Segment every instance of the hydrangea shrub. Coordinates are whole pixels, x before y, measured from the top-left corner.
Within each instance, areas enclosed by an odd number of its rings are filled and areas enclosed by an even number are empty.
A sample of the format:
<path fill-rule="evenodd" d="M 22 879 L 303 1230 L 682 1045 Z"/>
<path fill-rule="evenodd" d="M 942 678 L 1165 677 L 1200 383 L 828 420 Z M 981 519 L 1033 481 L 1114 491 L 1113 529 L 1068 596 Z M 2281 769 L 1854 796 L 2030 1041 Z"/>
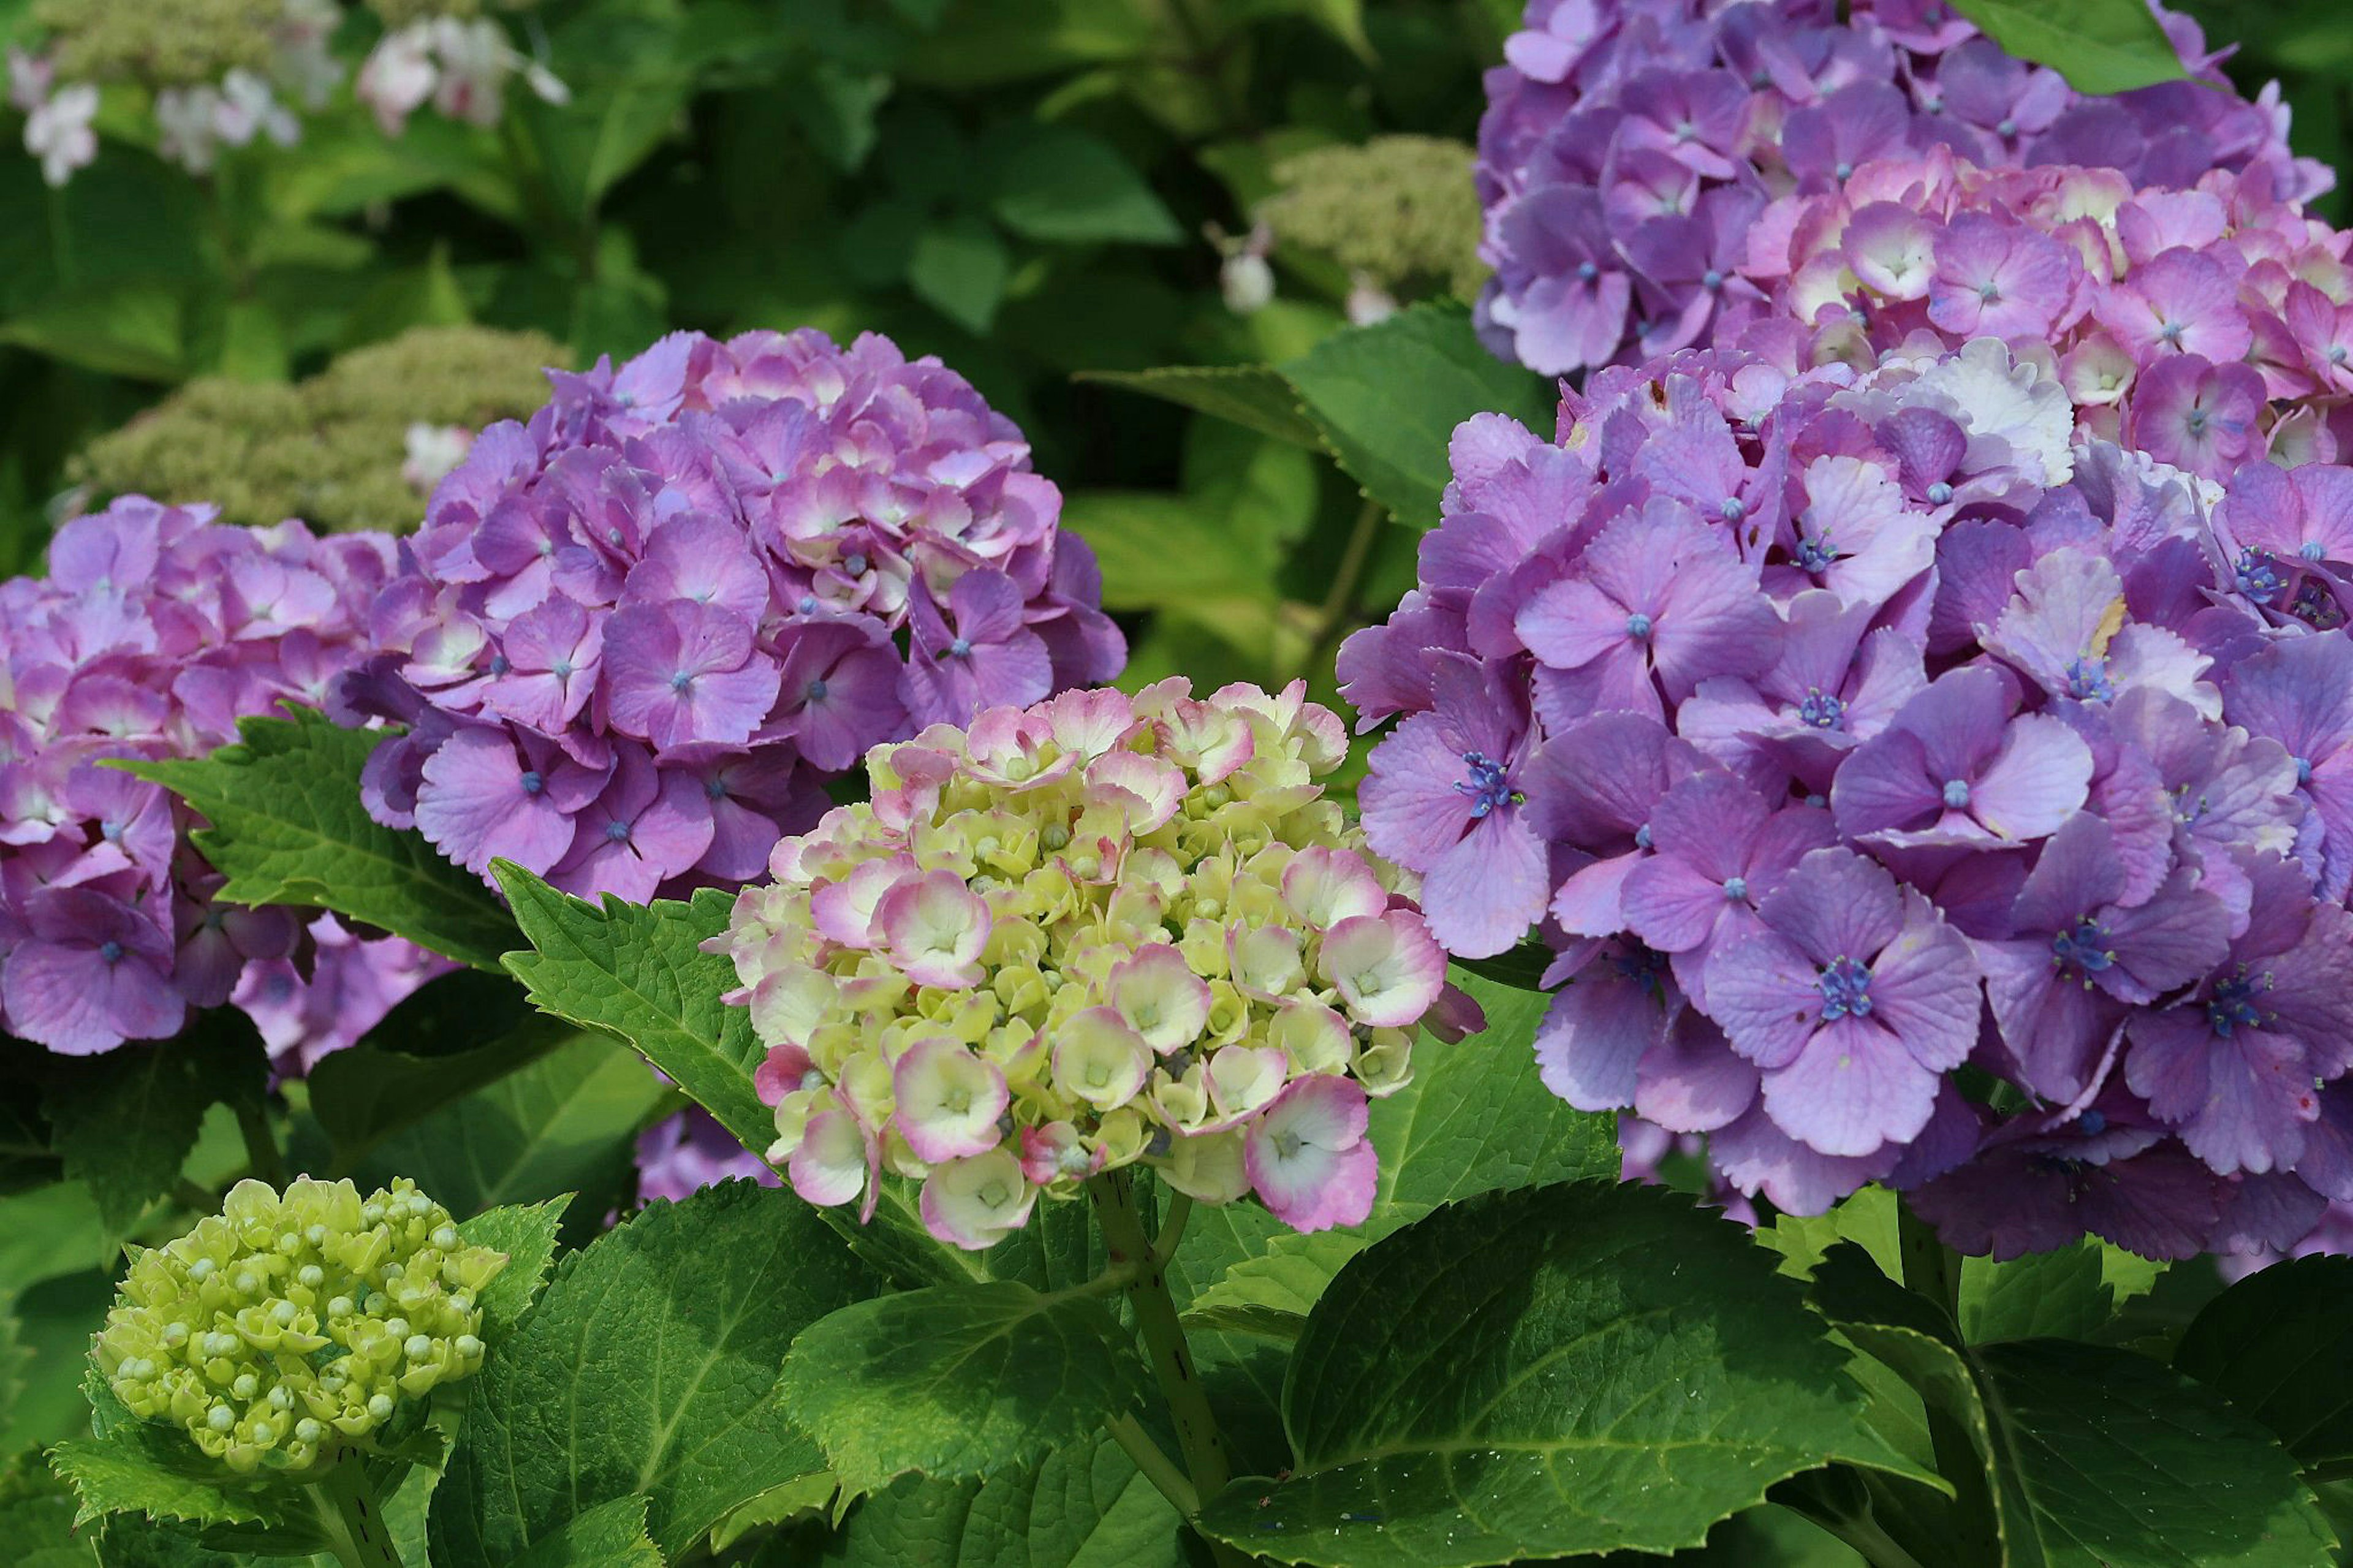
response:
<path fill-rule="evenodd" d="M 1214 1205 L 1255 1195 L 1284 1223 L 1306 1231 L 1362 1222 L 1372 1205 L 1376 1154 L 1365 1138 L 1367 1101 L 1409 1081 L 1411 1032 L 1445 994 L 1444 960 L 1393 870 L 1367 853 L 1322 783 L 1347 751 L 1341 721 L 1294 686 L 1279 694 L 1230 686 L 1199 700 L 1175 679 L 1131 698 L 1108 690 L 1067 693 L 1031 709 L 992 708 L 964 731 L 940 725 L 870 757 L 874 795 L 776 847 L 771 884 L 744 889 L 724 938 L 766 1057 L 756 1083 L 776 1111 L 777 1139 L 767 1153 L 809 1202 L 874 1209 L 884 1171 L 922 1180 L 923 1221 L 940 1240 L 976 1250 L 1026 1224 L 1039 1196 L 1072 1197 L 1086 1179 L 1143 1162 L 1176 1191 Z"/>
<path fill-rule="evenodd" d="M 2286 150 L 2287 112 L 2274 86 L 2250 103 L 2229 88 L 2194 21 L 2155 6 L 2192 79 L 2099 99 L 2076 93 L 2055 70 L 2014 60 L 1938 0 L 1795 0 L 1769 5 L 1649 4 L 1640 0 L 1530 0 L 1524 28 L 1506 41 L 1504 64 L 1489 72 L 1477 177 L 1486 224 L 1482 258 L 1495 269 L 1476 312 L 1482 335 L 1497 353 L 1548 374 L 1642 360 L 1726 334 L 1776 312 L 1769 288 L 1745 274 L 1752 233 L 1775 198 L 1829 192 L 1873 160 L 1936 149 L 1989 170 L 2076 165 L 2116 170 L 2127 188 L 2191 189 L 2212 171 L 2243 174 L 2276 200 L 2296 202 L 2330 188 L 2331 172 Z"/>
<path fill-rule="evenodd" d="M 1495 955 L 1540 923 L 1558 993 L 1536 1048 L 1546 1082 L 1580 1109 L 1630 1108 L 1672 1133 L 1706 1132 L 1715 1170 L 1739 1190 L 1808 1215 L 1874 1179 L 1900 1186 L 1963 1249 L 2011 1257 L 2091 1231 L 2158 1258 L 2293 1238 L 2345 1184 L 2331 1082 L 2347 1071 L 2353 970 L 2336 713 L 2353 659 L 2327 536 L 2297 522 L 2346 470 L 2250 466 L 2222 486 L 2081 433 L 2065 389 L 1989 338 L 1947 355 L 1790 373 L 1745 353 L 1690 353 L 1565 394 L 1557 442 L 1487 416 L 1456 433 L 1447 519 L 1423 542 L 1420 584 L 1392 619 L 1343 648 L 1345 688 L 1367 724 L 1398 716 L 1361 792 L 1370 846 L 1421 876 L 1429 929 L 1457 954 Z M 2004 1092 L 1964 1094 L 1964 1070 Z"/>

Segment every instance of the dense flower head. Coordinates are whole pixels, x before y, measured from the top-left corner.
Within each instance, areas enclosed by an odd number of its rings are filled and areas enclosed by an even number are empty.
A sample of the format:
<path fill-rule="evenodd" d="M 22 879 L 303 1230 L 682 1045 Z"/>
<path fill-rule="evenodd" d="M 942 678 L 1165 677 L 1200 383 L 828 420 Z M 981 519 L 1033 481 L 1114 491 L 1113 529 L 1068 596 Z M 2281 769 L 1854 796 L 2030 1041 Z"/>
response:
<path fill-rule="evenodd" d="M 174 502 L 201 498 L 217 507 L 224 521 L 265 527 L 296 516 L 317 530 L 414 531 L 431 489 L 462 459 L 476 431 L 497 421 L 527 417 L 546 399 L 545 366 L 563 364 L 563 348 L 543 333 L 458 326 L 415 328 L 338 356 L 317 374 L 290 384 L 199 377 L 122 426 L 95 438 L 69 466 L 72 479 L 100 500 L 135 492 Z"/>
<path fill-rule="evenodd" d="M 1728 340 L 1778 352 L 1794 321 L 1811 330 L 1796 349 L 1805 362 L 1932 356 L 1981 336 L 2000 337 L 2064 384 L 2086 432 L 2123 442 L 2169 464 L 2217 480 L 2275 448 L 2284 462 L 2333 459 L 2341 438 L 2337 412 L 2353 391 L 2353 240 L 2280 198 L 2271 169 L 2208 173 L 2191 190 L 2134 185 L 2118 171 L 2069 166 L 1983 171 L 1940 148 L 1893 161 L 1862 163 L 1842 184 L 1771 203 L 1751 230 L 1740 273 L 1767 296 L 1770 315 L 1731 331 Z"/>
<path fill-rule="evenodd" d="M 1359 286 L 1392 294 L 1437 286 L 1468 299 L 1474 295 L 1486 271 L 1476 253 L 1480 213 L 1469 179 L 1473 151 L 1462 142 L 1417 135 L 1388 135 L 1356 145 L 1324 146 L 1285 157 L 1271 171 L 1278 191 L 1257 205 L 1254 216 L 1282 246 L 1328 257 L 1348 270 Z"/>
<path fill-rule="evenodd" d="M 1546 1082 L 1582 1110 L 1627 1109 L 1672 1133 L 1704 1133 L 1719 1178 L 1806 1214 L 1874 1179 L 1904 1187 L 1957 1246 L 2008 1254 L 2092 1231 L 2158 1257 L 2284 1244 L 2311 1226 L 2324 1197 L 2353 1196 L 2353 1103 L 2330 1086 L 2353 1065 L 2353 641 L 2345 629 L 2353 468 L 2248 464 L 2224 486 L 2085 434 L 2060 383 L 1989 337 L 1950 353 L 1804 369 L 1734 350 L 1688 351 L 1641 370 L 1608 369 L 1563 402 L 1556 442 L 1487 415 L 1456 431 L 1444 521 L 1422 543 L 1419 584 L 1391 619 L 1343 647 L 1342 687 L 1368 725 L 1395 717 L 1359 793 L 1369 847 L 1419 875 L 1429 931 L 1458 955 L 1495 955 L 1539 927 L 1557 996 L 1535 1047 Z"/>
<path fill-rule="evenodd" d="M 1100 576 L 1083 542 L 1059 531 L 1060 491 L 1032 470 L 1019 433 L 955 373 L 869 334 L 846 349 L 807 329 L 718 340 L 676 333 L 618 368 L 551 374 L 556 395 L 528 421 L 491 426 L 433 494 L 425 525 L 370 615 L 375 660 L 343 687 L 349 710 L 412 727 L 373 756 L 365 794 L 379 821 L 418 829 L 446 855 L 479 873 L 502 856 L 584 897 L 609 891 L 635 900 L 758 876 L 778 835 L 811 824 L 826 802 L 820 785 L 880 742 L 1114 674 L 1125 658 L 1123 637 L 1098 607 Z"/>
<path fill-rule="evenodd" d="M 0 584 L 0 645 L 6 668 L 0 692 L 0 1005 L 10 1035 L 78 1056 L 177 1032 L 190 1010 L 228 1003 L 256 967 L 288 960 L 299 973 L 310 968 L 317 943 L 296 910 L 223 905 L 214 896 L 223 881 L 189 843 L 194 816 L 164 790 L 108 765 L 110 761 L 201 757 L 237 738 L 237 721 L 292 702 L 318 707 L 337 678 L 363 658 L 366 609 L 394 567 L 391 541 L 361 533 L 320 540 L 296 521 L 259 531 L 212 523 L 208 508 L 168 508 L 135 496 L 61 526 L 50 546 L 48 575 Z M 364 1029 L 375 1017 L 354 1006 L 333 1021 L 338 1028 Z M 300 1055 L 310 1036 L 288 1032 L 284 1047 Z M 414 959 L 403 943 L 383 956 L 396 965 Z"/>
<path fill-rule="evenodd" d="M 744 889 L 715 949 L 732 954 L 765 1058 L 756 1079 L 779 1133 L 768 1154 L 808 1201 L 874 1207 L 885 1171 L 921 1181 L 923 1219 L 941 1240 L 979 1249 L 1024 1225 L 1039 1194 L 1067 1197 L 1089 1176 L 1141 1161 L 1198 1201 L 1225 1204 L 1255 1194 L 1275 1215 L 1302 1231 L 1362 1221 L 1372 1200 L 1376 1156 L 1366 1137 L 1367 1102 L 1409 1080 L 1412 1028 L 1447 995 L 1443 961 L 1394 870 L 1368 853 L 1323 784 L 1347 750 L 1341 721 L 1293 686 L 1276 695 L 1236 685 L 1198 700 L 1175 679 L 1130 698 L 1111 690 L 1070 692 L 1031 708 L 984 711 L 965 731 L 941 725 L 869 757 L 874 795 L 776 847 L 773 884 Z"/>
<path fill-rule="evenodd" d="M 2287 112 L 2274 87 L 2250 103 L 2229 89 L 2194 23 L 2153 5 L 2194 79 L 2169 82 L 2105 99 L 2079 96 L 2055 71 L 2014 60 L 1937 0 L 1777 0 L 1729 5 L 1708 0 L 1529 0 L 1525 28 L 1506 40 L 1505 63 L 1489 73 L 1477 178 L 1485 220 L 1484 257 L 1497 273 L 1478 304 L 1480 331 L 1497 353 L 1548 374 L 1641 360 L 1715 337 L 1766 310 L 1761 288 L 1741 272 L 1749 232 L 1775 197 L 1831 190 L 1869 160 L 1939 147 L 1987 169 L 2073 164 L 2119 171 L 2127 186 L 2191 187 L 2214 169 L 2256 173 L 2282 199 L 2301 200 L 2329 187 L 2327 169 L 2286 152 Z"/>
<path fill-rule="evenodd" d="M 480 1292 L 507 1265 L 504 1254 L 465 1242 L 450 1215 L 404 1178 L 364 1198 L 349 1180 L 328 1183 L 301 1177 L 280 1193 L 256 1180 L 242 1181 L 226 1195 L 222 1211 L 164 1247 L 136 1251 L 95 1347 L 95 1362 L 113 1393 L 135 1416 L 183 1428 L 204 1454 L 238 1472 L 312 1475 L 359 1451 L 437 1386 L 479 1370 L 482 1357 Z"/>

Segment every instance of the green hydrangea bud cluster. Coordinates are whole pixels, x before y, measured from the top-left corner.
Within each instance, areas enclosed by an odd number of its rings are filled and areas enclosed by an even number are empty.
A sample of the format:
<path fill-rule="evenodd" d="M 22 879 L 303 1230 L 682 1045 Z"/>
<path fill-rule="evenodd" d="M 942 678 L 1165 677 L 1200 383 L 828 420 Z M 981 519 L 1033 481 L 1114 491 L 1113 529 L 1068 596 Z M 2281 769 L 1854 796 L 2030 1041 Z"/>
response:
<path fill-rule="evenodd" d="M 37 0 L 33 15 L 36 24 L 48 35 L 59 79 L 69 81 L 133 80 L 155 89 L 215 81 L 233 68 L 265 73 L 271 63 L 273 31 L 285 14 L 284 0 Z"/>
<path fill-rule="evenodd" d="M 463 1243 L 451 1215 L 404 1179 L 364 1200 L 352 1183 L 298 1179 L 282 1194 L 259 1181 L 242 1181 L 227 1195 L 223 1211 L 168 1245 L 137 1254 L 96 1345 L 97 1362 L 115 1394 L 137 1416 L 182 1426 L 204 1453 L 240 1472 L 322 1470 L 389 1422 L 402 1403 L 481 1365 L 480 1292 L 507 1264 L 504 1254 Z"/>
<path fill-rule="evenodd" d="M 1472 174 L 1473 151 L 1459 142 L 1413 135 L 1377 137 L 1363 144 L 1318 148 L 1281 161 L 1271 172 L 1282 190 L 1258 205 L 1256 214 L 1282 244 L 1327 255 L 1357 276 L 1388 289 L 1435 279 L 1465 300 L 1474 296 L 1486 270 L 1475 254 L 1482 222 Z"/>
<path fill-rule="evenodd" d="M 227 521 L 263 527 L 297 516 L 322 531 L 412 531 L 422 517 L 424 492 L 404 471 L 413 426 L 452 427 L 471 432 L 501 418 L 525 418 L 547 400 L 543 367 L 566 363 L 564 349 L 543 334 L 463 326 L 420 328 L 342 355 L 319 374 L 294 385 L 198 379 L 120 429 L 100 437 L 75 458 L 69 475 L 95 502 L 126 493 L 171 501 L 210 500 Z"/>

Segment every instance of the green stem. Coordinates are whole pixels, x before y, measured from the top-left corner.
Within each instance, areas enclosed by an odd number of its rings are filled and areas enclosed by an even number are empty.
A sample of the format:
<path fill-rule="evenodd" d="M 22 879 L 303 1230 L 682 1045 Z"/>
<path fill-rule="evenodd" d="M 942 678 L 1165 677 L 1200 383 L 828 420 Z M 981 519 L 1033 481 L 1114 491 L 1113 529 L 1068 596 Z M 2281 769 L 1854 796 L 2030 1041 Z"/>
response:
<path fill-rule="evenodd" d="M 1165 1265 L 1173 1256 L 1180 1241 L 1193 1205 L 1193 1200 L 1187 1194 L 1176 1193 L 1168 1201 L 1158 1235 L 1154 1242 L 1152 1261 L 1156 1265 Z"/>
<path fill-rule="evenodd" d="M 258 1100 L 245 1100 L 235 1104 L 235 1114 L 246 1148 L 250 1175 L 281 1191 L 285 1184 L 285 1173 L 281 1158 L 262 1104 Z"/>
<path fill-rule="evenodd" d="M 1968 1429 L 1950 1410 L 1933 1399 L 1926 1402 L 1926 1419 L 1936 1468 L 1956 1489 L 1952 1516 L 1955 1539 L 2000 1553 L 1993 1539 L 1994 1507 L 1987 1479 L 1987 1460 Z M 1905 1204 L 1898 1209 L 1898 1250 L 1905 1286 L 1936 1304 L 1951 1321 L 1956 1337 L 1960 1334 L 1960 1293 L 1964 1259 L 1938 1237 L 1933 1226 Z"/>
<path fill-rule="evenodd" d="M 1138 1469 L 1179 1511 L 1188 1518 L 1198 1510 L 1198 1498 L 1189 1479 L 1134 1416 L 1124 1415 L 1113 1418 L 1105 1429 L 1128 1455 Z"/>
<path fill-rule="evenodd" d="M 1368 498 L 1363 501 L 1347 539 L 1331 586 L 1319 611 L 1316 634 L 1299 673 L 1309 678 L 1328 665 L 1331 656 L 1349 626 L 1387 511 L 1381 503 Z"/>
<path fill-rule="evenodd" d="M 406 1568 L 365 1473 L 360 1454 L 347 1454 L 311 1487 L 332 1552 L 343 1568 Z"/>
<path fill-rule="evenodd" d="M 1113 1266 L 1134 1268 L 1125 1289 L 1148 1359 L 1169 1410 L 1197 1503 L 1214 1499 L 1230 1479 L 1230 1462 L 1189 1352 L 1166 1275 L 1166 1262 L 1145 1233 L 1129 1173 L 1118 1169 L 1087 1183 Z M 1243 1568 L 1249 1558 L 1225 1543 L 1204 1536 L 1219 1568 Z M 1173 1249 L 1176 1237 L 1164 1237 Z"/>

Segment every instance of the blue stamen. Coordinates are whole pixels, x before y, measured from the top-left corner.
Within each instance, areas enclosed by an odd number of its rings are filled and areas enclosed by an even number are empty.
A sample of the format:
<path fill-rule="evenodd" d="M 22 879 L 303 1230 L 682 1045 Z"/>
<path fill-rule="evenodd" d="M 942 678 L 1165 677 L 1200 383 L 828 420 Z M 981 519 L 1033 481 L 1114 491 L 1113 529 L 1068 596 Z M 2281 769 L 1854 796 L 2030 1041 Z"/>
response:
<path fill-rule="evenodd" d="M 2318 563 L 2324 560 L 2327 554 L 2327 547 L 2324 542 L 2316 540 L 2306 542 L 2299 547 L 2299 554 L 2302 559 L 2309 563 Z"/>
<path fill-rule="evenodd" d="M 1626 631 L 1629 636 L 1639 640 L 1647 638 L 1652 631 L 1654 623 L 1651 616 L 1643 613 L 1637 612 L 1627 616 Z"/>
<path fill-rule="evenodd" d="M 1939 506 L 1949 504 L 1953 499 L 1954 489 L 1950 484 L 1939 479 L 1927 486 L 1925 492 L 1926 498 L 1931 505 Z"/>
<path fill-rule="evenodd" d="M 2116 693 L 2107 675 L 2105 659 L 2088 658 L 2075 659 L 2067 667 L 2070 695 L 2081 700 L 2104 702 L 2113 700 Z"/>
<path fill-rule="evenodd" d="M 1802 722 L 1811 727 L 1827 730 L 1841 728 L 1845 705 L 1840 698 L 1823 692 L 1818 688 L 1810 688 L 1807 696 L 1799 706 L 1798 714 Z"/>
<path fill-rule="evenodd" d="M 2235 573 L 2236 587 L 2242 595 L 2260 605 L 2268 604 L 2277 596 L 2284 585 L 2284 580 L 2274 568 L 2270 553 L 2259 549 L 2242 550 Z"/>
<path fill-rule="evenodd" d="M 1795 552 L 1795 561 L 1801 570 L 1818 574 L 1828 570 L 1840 557 L 1840 552 L 1825 539 L 1810 537 L 1800 541 Z"/>
<path fill-rule="evenodd" d="M 545 788 L 545 781 L 543 775 L 536 770 L 523 772 L 520 777 L 520 784 L 526 795 L 536 796 Z"/>
<path fill-rule="evenodd" d="M 490 673 L 495 677 L 502 676 L 508 673 L 512 668 L 508 658 L 502 653 L 493 655 L 490 664 Z"/>
<path fill-rule="evenodd" d="M 1712 268 L 1704 272 L 1701 281 L 1704 289 L 1712 292 L 1721 289 L 1725 280 L 1723 273 L 1718 269 Z"/>
<path fill-rule="evenodd" d="M 101 837 L 108 842 L 120 842 L 125 828 L 120 821 L 107 820 L 100 823 Z"/>
<path fill-rule="evenodd" d="M 2104 1132 L 2107 1124 L 2107 1120 L 2104 1113 L 2094 1109 L 2086 1109 L 2075 1120 L 2074 1130 L 2084 1136 L 2096 1137 Z"/>
<path fill-rule="evenodd" d="M 124 955 L 125 950 L 121 942 L 109 939 L 99 947 L 99 953 L 103 962 L 111 965 L 119 962 Z"/>
<path fill-rule="evenodd" d="M 819 701 L 826 698 L 830 689 L 827 680 L 820 677 L 808 681 L 805 689 L 807 700 L 811 702 Z"/>
<path fill-rule="evenodd" d="M 1820 971 L 1817 984 L 1824 1004 L 1822 1018 L 1826 1024 L 1850 1016 L 1861 1017 L 1870 1016 L 1873 1005 L 1867 992 L 1872 974 L 1866 965 L 1841 954 Z"/>
<path fill-rule="evenodd" d="M 1970 787 L 1967 781 L 1959 779 L 1947 781 L 1942 789 L 1942 799 L 1947 807 L 1955 810 L 1966 809 L 1971 797 Z"/>
<path fill-rule="evenodd" d="M 869 563 L 868 557 L 861 552 L 854 552 L 844 558 L 843 566 L 847 574 L 854 577 L 863 575 L 867 570 Z"/>
<path fill-rule="evenodd" d="M 692 675 L 684 669 L 674 673 L 670 681 L 670 689 L 677 692 L 686 692 L 692 683 Z"/>
<path fill-rule="evenodd" d="M 1722 885 L 1725 896 L 1728 901 L 1745 901 L 1747 896 L 1747 885 L 1744 877 L 1735 876 L 1725 880 Z"/>
<path fill-rule="evenodd" d="M 961 658 L 969 657 L 973 650 L 973 646 L 968 638 L 959 636 L 953 640 L 946 650 L 950 657 Z"/>
<path fill-rule="evenodd" d="M 2206 1006 L 2211 1026 L 2216 1036 L 2229 1039 L 2238 1028 L 2259 1028 L 2267 1020 L 2263 1012 L 2256 1005 L 2253 998 L 2270 987 L 2270 976 L 2250 977 L 2243 973 L 2217 985 Z"/>
<path fill-rule="evenodd" d="M 1598 279 L 1599 269 L 1594 262 L 1588 260 L 1579 264 L 1577 269 L 1577 276 L 1580 281 L 1590 283 Z"/>
<path fill-rule="evenodd" d="M 2115 952 L 2104 947 L 2108 936 L 2102 926 L 2089 917 L 2082 917 L 2073 928 L 2054 935 L 2051 944 L 2055 964 L 2063 969 L 2070 967 L 2086 974 L 2105 971 L 2115 963 Z"/>
<path fill-rule="evenodd" d="M 629 838 L 631 830 L 629 825 L 618 820 L 609 821 L 604 834 L 608 841 L 614 843 L 625 842 Z"/>
<path fill-rule="evenodd" d="M 1653 838 L 1651 827 L 1647 823 L 1637 829 L 1633 837 L 1634 845 L 1638 849 L 1648 850 L 1652 847 Z"/>
<path fill-rule="evenodd" d="M 1719 514 L 1725 521 L 1738 521 L 1746 516 L 1747 509 L 1745 501 L 1736 496 L 1725 498 L 1719 505 Z"/>
<path fill-rule="evenodd" d="M 726 786 L 721 778 L 715 775 L 707 781 L 704 786 L 707 799 L 715 802 L 726 796 Z"/>
<path fill-rule="evenodd" d="M 1471 815 L 1473 819 L 1482 819 L 1501 806 L 1515 803 L 1515 793 L 1502 765 L 1481 752 L 1474 751 L 1463 753 L 1462 761 L 1469 771 L 1468 777 L 1453 784 L 1454 790 L 1469 797 L 1472 801 Z"/>

